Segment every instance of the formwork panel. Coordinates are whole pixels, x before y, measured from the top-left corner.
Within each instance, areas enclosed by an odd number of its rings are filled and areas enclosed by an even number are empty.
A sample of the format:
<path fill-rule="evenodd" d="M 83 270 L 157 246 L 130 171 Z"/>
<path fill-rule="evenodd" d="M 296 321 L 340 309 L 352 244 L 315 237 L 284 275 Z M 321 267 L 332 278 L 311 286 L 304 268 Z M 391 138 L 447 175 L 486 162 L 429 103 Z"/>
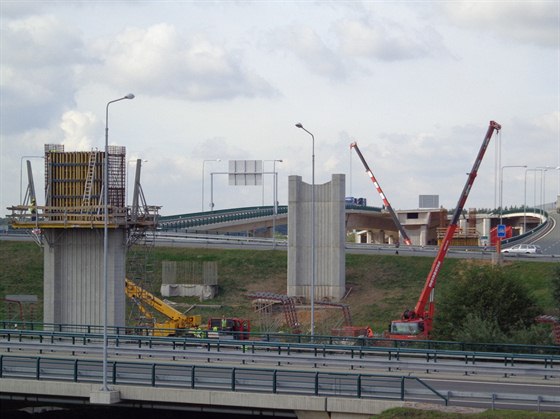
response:
<path fill-rule="evenodd" d="M 105 152 L 94 150 L 87 152 L 64 152 L 50 146 L 45 153 L 45 193 L 47 206 L 66 209 L 70 212 L 76 211 L 85 205 L 103 205 L 103 181 L 105 165 Z M 118 146 L 109 146 L 108 151 L 108 207 L 124 208 L 126 198 L 126 148 Z"/>

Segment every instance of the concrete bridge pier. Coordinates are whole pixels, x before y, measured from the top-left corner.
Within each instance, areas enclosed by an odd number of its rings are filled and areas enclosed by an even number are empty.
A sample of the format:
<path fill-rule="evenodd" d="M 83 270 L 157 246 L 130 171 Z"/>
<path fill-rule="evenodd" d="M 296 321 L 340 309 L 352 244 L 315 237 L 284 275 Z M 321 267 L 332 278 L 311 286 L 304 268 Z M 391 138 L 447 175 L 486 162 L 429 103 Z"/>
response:
<path fill-rule="evenodd" d="M 44 233 L 45 237 L 44 256 L 44 322 L 59 324 L 81 324 L 102 325 L 104 321 L 104 237 L 102 229 L 46 229 Z M 122 229 L 108 229 L 108 293 L 107 310 L 109 326 L 124 326 L 125 318 L 125 301 L 124 286 L 126 251 L 126 231 Z"/>
<path fill-rule="evenodd" d="M 319 185 L 314 185 L 314 197 L 315 211 L 313 215 L 313 185 L 302 182 L 301 176 L 289 176 L 288 237 L 288 274 L 287 295 L 292 296 L 302 296 L 309 299 L 311 295 L 313 250 L 315 250 L 315 288 L 314 296 L 316 301 L 326 300 L 337 302 L 345 295 L 345 241 L 346 237 L 345 214 L 345 174 L 333 174 L 331 182 Z M 312 242 L 313 230 L 313 219 L 315 226 L 315 243 Z"/>

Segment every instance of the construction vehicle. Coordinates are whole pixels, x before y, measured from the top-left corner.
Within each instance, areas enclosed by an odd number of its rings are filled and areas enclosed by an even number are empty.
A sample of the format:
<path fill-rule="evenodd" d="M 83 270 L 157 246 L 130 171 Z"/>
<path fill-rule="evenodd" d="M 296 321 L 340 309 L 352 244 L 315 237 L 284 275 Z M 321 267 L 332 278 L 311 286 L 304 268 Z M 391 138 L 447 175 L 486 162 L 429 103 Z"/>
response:
<path fill-rule="evenodd" d="M 364 158 L 356 142 L 350 143 L 350 148 L 354 148 L 366 170 L 366 172 L 372 181 L 380 196 L 382 200 L 383 204 L 391 216 L 395 224 L 398 229 L 403 240 L 406 245 L 411 245 L 412 243 L 409 237 L 394 211 L 380 186 Z"/>
<path fill-rule="evenodd" d="M 213 317 L 208 320 L 207 327 L 207 337 L 210 338 L 229 339 L 248 340 L 250 336 L 250 321 L 246 319 L 225 317 Z"/>
<path fill-rule="evenodd" d="M 459 218 L 463 210 L 465 203 L 477 174 L 480 165 L 491 138 L 494 131 L 498 131 L 502 128 L 497 122 L 490 121 L 486 135 L 461 194 L 454 213 L 425 282 L 424 286 L 414 309 L 412 310 L 405 310 L 400 320 L 392 321 L 387 336 L 393 339 L 429 339 L 432 329 L 432 324 L 435 311 L 435 306 L 434 293 L 437 279 L 449 246 L 453 238 L 455 232 L 458 226 Z"/>
<path fill-rule="evenodd" d="M 249 339 L 250 329 L 250 321 L 245 319 L 224 317 L 220 318 L 209 318 L 207 325 L 203 325 L 201 315 L 185 315 L 129 279 L 125 279 L 125 293 L 137 306 L 143 317 L 142 325 L 146 326 L 146 333 L 152 336 L 190 336 L 202 338 L 236 339 L 243 340 Z M 167 319 L 162 321 L 157 318 L 162 317 Z"/>
<path fill-rule="evenodd" d="M 169 336 L 192 335 L 194 329 L 199 328 L 202 320 L 200 315 L 189 316 L 180 312 L 132 281 L 126 278 L 125 281 L 125 290 L 126 296 L 134 302 L 143 316 L 145 321 L 142 323 L 147 326 L 147 333 L 153 336 Z M 158 320 L 154 311 L 167 319 L 163 321 Z"/>

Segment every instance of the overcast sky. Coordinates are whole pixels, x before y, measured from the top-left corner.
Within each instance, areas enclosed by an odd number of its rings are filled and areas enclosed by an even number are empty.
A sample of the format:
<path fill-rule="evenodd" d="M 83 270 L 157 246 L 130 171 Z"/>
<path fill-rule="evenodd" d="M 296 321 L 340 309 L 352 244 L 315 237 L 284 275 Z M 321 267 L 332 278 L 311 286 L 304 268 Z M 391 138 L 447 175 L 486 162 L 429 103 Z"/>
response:
<path fill-rule="evenodd" d="M 546 202 L 552 202 L 560 190 L 560 171 L 551 169 L 543 176 L 533 168 L 560 165 L 560 2 L 554 1 L 131 1 L 0 1 L 1 25 L 0 217 L 10 212 L 5 207 L 18 204 L 28 181 L 19 174 L 27 156 L 44 156 L 44 144 L 64 144 L 66 152 L 104 149 L 105 104 L 132 92 L 137 98 L 109 105 L 109 143 L 127 147 L 127 159 L 143 158 L 142 187 L 149 204 L 162 206 L 162 215 L 193 212 L 209 208 L 212 176 L 215 209 L 273 204 L 272 175 L 264 175 L 265 186 L 228 186 L 228 160 L 263 160 L 265 172 L 273 172 L 273 159 L 277 161 L 279 203 L 287 204 L 288 175 L 298 175 L 311 183 L 312 137 L 294 125 L 300 121 L 315 137 L 315 183 L 327 183 L 333 174 L 346 173 L 346 196 L 366 197 L 369 205 L 382 206 L 379 196 L 350 144 L 355 140 L 394 209 L 417 208 L 420 194 L 436 194 L 445 208 L 455 207 L 491 119 L 503 125 L 499 137 L 493 138 L 465 207 L 493 208 L 497 201 L 496 173 L 503 172 L 503 205 L 540 202 L 542 185 Z M 44 204 L 44 167 L 41 158 L 32 157 L 39 206 Z M 501 142 L 501 161 L 496 157 Z"/>

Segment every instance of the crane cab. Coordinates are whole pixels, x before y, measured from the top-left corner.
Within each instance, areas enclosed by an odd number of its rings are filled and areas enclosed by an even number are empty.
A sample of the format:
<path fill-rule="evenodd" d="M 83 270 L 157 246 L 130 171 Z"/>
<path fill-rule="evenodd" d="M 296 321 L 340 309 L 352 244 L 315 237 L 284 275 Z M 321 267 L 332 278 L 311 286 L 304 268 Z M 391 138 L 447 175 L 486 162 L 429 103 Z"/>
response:
<path fill-rule="evenodd" d="M 402 320 L 392 321 L 390 327 L 389 337 L 393 339 L 422 339 L 426 338 L 426 332 L 425 323 L 423 319 L 414 319 L 412 320 Z"/>

